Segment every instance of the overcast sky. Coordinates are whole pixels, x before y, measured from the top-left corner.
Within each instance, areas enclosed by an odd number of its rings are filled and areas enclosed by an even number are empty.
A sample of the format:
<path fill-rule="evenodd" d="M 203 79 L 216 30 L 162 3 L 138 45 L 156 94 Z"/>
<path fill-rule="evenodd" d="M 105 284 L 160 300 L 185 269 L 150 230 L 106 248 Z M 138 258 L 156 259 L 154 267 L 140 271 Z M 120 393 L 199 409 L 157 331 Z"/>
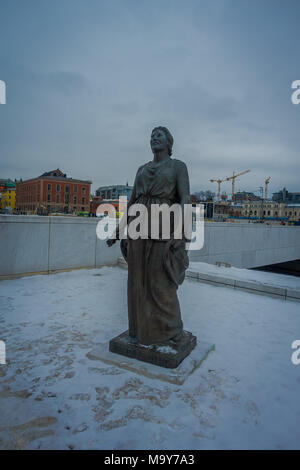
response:
<path fill-rule="evenodd" d="M 29 178 L 58 167 L 72 177 L 92 180 L 94 190 L 100 185 L 132 183 L 138 166 L 153 158 L 149 144 L 151 129 L 157 125 L 166 125 L 174 136 L 173 157 L 181 159 L 188 165 L 192 191 L 204 189 L 217 190 L 217 185 L 209 182 L 210 177 L 225 177 L 248 168 L 252 171 L 238 179 L 235 190 L 255 190 L 264 185 L 265 177 L 271 176 L 270 193 L 285 187 L 290 191 L 300 191 L 300 126 L 300 106 L 291 103 L 291 83 L 300 78 L 299 40 L 300 36 L 300 0 L 68 0 L 0 0 L 0 79 L 7 83 L 7 105 L 0 105 L 0 178 Z M 223 184 L 222 189 L 230 193 L 230 182 Z"/>

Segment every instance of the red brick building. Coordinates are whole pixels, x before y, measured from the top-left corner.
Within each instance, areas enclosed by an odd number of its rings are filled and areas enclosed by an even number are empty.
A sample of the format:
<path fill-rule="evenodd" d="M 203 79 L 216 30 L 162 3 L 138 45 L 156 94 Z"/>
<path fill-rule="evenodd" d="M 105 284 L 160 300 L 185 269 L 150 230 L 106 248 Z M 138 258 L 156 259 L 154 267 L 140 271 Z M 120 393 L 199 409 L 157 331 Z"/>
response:
<path fill-rule="evenodd" d="M 90 213 L 94 215 L 92 216 L 96 216 L 98 206 L 102 203 L 103 199 L 101 196 L 92 196 L 90 203 Z"/>
<path fill-rule="evenodd" d="M 45 173 L 38 177 L 23 181 L 21 180 L 16 183 L 16 209 L 18 212 L 25 213 L 48 214 L 52 212 L 71 213 L 75 213 L 79 211 L 90 211 L 90 193 L 91 181 L 86 181 L 77 179 L 69 178 L 58 169 Z"/>

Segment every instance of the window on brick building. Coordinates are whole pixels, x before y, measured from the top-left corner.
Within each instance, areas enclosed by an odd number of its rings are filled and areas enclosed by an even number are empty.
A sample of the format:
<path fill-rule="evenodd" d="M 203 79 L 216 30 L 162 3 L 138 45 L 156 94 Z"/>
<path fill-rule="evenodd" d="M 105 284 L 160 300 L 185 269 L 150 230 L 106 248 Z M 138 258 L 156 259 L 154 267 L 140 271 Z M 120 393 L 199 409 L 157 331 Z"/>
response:
<path fill-rule="evenodd" d="M 82 189 L 82 193 L 85 193 L 86 189 L 84 186 Z"/>
<path fill-rule="evenodd" d="M 51 200 L 51 196 L 49 193 L 47 196 L 47 201 L 50 202 Z"/>
<path fill-rule="evenodd" d="M 48 184 L 48 191 L 51 191 L 52 185 L 50 184 Z"/>
<path fill-rule="evenodd" d="M 74 192 L 77 192 L 77 186 L 74 186 Z"/>
<path fill-rule="evenodd" d="M 56 202 L 59 203 L 60 201 L 60 196 L 58 193 L 56 196 Z"/>
<path fill-rule="evenodd" d="M 74 204 L 77 204 L 77 196 L 74 196 Z"/>
<path fill-rule="evenodd" d="M 60 191 L 60 185 L 57 185 L 56 187 L 56 191 Z"/>
<path fill-rule="evenodd" d="M 85 204 L 85 197 L 82 197 L 82 204 Z"/>
<path fill-rule="evenodd" d="M 66 186 L 65 188 L 65 192 L 68 193 L 69 193 L 69 186 Z"/>

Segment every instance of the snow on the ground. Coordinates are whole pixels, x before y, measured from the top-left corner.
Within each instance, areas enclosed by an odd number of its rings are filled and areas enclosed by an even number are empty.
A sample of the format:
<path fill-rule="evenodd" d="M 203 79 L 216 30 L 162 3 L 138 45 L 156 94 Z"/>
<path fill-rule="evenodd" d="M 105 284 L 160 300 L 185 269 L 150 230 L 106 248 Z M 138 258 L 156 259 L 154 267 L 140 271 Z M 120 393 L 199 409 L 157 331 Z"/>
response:
<path fill-rule="evenodd" d="M 189 262 L 189 269 L 206 274 L 218 275 L 224 277 L 239 280 L 253 281 L 285 288 L 294 289 L 300 289 L 300 277 L 269 272 L 250 270 L 252 269 L 244 269 L 233 267 L 218 266 L 202 262 Z"/>
<path fill-rule="evenodd" d="M 137 375 L 131 372 L 88 359 L 86 355 L 96 344 L 105 342 L 127 329 L 126 285 L 127 271 L 113 266 L 100 269 L 84 270 L 5 281 L 0 281 L 0 339 L 6 341 L 7 365 L 0 365 L 0 448 L 55 449 L 157 449 L 299 448 L 300 400 L 300 366 L 293 365 L 291 343 L 300 337 L 300 311 L 298 303 L 256 295 L 236 290 L 193 282 L 186 280 L 179 290 L 181 306 L 185 328 L 197 335 L 198 340 L 216 344 L 216 348 L 193 374 L 180 386 Z"/>

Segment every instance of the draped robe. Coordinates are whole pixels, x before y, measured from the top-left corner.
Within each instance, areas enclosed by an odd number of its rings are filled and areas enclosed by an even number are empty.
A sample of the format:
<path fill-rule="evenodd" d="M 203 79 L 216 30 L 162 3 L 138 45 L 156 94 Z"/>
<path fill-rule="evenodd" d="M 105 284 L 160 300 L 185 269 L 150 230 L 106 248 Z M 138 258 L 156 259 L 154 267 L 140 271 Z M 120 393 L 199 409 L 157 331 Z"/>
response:
<path fill-rule="evenodd" d="M 165 343 L 171 340 L 179 340 L 183 330 L 180 307 L 177 295 L 178 286 L 183 282 L 188 264 L 188 259 L 184 239 L 174 240 L 171 223 L 171 239 L 151 239 L 149 223 L 149 239 L 132 239 L 127 234 L 127 239 L 121 241 L 121 248 L 128 265 L 128 303 L 129 335 L 140 343 L 145 345 Z M 189 183 L 187 170 L 184 163 L 176 159 L 169 158 L 158 163 L 152 161 L 140 167 L 136 176 L 132 196 L 128 204 L 128 208 L 135 203 L 144 204 L 150 214 L 151 204 L 169 204 L 180 203 L 179 186 L 178 180 L 183 181 L 183 186 L 189 199 Z M 135 218 L 128 217 L 128 224 Z"/>

